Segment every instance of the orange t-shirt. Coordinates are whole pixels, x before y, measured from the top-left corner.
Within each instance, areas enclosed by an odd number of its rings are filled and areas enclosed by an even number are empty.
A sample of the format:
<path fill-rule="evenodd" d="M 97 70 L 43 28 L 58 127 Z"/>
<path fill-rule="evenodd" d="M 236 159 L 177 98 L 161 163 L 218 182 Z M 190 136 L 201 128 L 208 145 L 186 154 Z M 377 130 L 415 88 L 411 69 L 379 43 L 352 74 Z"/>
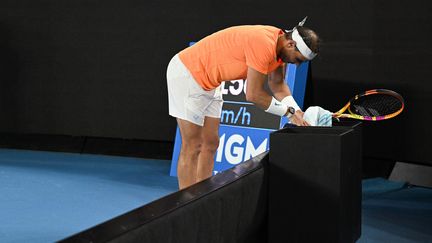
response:
<path fill-rule="evenodd" d="M 224 81 L 240 79 L 245 79 L 247 75 L 247 68 L 250 67 L 264 74 L 271 72 L 282 64 L 277 60 L 276 49 L 277 40 L 279 35 L 282 31 L 278 28 L 272 26 L 256 25 L 245 25 L 232 27 L 219 31 L 204 38 L 198 42 L 180 52 L 179 57 L 197 82 L 206 90 L 210 90 L 216 88 Z"/>

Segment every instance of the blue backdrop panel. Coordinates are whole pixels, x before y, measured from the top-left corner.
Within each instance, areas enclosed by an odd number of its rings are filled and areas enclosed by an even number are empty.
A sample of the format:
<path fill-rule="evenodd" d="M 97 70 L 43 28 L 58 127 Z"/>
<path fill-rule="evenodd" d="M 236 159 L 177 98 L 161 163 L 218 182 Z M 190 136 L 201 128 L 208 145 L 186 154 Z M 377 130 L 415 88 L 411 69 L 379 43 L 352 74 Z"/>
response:
<path fill-rule="evenodd" d="M 224 102 L 221 118 L 221 123 L 219 132 L 220 142 L 215 158 L 214 174 L 221 172 L 253 157 L 269 149 L 269 133 L 280 128 L 287 122 L 287 118 L 277 116 L 267 113 L 256 107 L 245 99 L 245 90 L 246 80 L 234 80 L 222 83 L 222 90 Z M 285 81 L 288 85 L 295 99 L 301 108 L 303 108 L 309 62 L 305 62 L 298 66 L 291 64 L 287 65 L 286 72 Z M 170 173 L 171 176 L 177 176 L 177 163 L 181 146 L 181 134 L 177 126 Z"/>

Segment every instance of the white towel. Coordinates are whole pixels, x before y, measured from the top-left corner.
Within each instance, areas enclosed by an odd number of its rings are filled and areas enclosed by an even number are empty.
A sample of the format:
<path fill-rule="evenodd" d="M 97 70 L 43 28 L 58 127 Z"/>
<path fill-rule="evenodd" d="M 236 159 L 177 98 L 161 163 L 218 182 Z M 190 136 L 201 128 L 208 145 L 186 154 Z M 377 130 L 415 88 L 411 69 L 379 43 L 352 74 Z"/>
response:
<path fill-rule="evenodd" d="M 320 126 L 331 127 L 332 125 L 332 113 L 329 111 L 322 108 L 318 106 L 310 106 L 304 113 L 303 119 L 307 121 L 311 126 Z"/>

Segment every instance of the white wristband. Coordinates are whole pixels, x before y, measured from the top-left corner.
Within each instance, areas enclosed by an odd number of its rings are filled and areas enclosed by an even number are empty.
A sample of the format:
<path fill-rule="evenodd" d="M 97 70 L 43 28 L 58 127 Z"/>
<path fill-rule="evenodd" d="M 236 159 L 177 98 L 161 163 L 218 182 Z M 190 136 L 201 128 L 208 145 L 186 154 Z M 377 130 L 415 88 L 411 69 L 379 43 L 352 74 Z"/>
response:
<path fill-rule="evenodd" d="M 281 103 L 287 106 L 289 106 L 294 107 L 295 111 L 300 110 L 301 110 L 300 108 L 294 99 L 293 96 L 287 96 L 283 99 L 282 99 Z"/>
<path fill-rule="evenodd" d="M 269 106 L 265 111 L 272 114 L 280 116 L 284 116 L 286 113 L 288 108 L 287 105 L 284 104 L 278 101 L 273 97 L 272 96 L 272 100 Z"/>

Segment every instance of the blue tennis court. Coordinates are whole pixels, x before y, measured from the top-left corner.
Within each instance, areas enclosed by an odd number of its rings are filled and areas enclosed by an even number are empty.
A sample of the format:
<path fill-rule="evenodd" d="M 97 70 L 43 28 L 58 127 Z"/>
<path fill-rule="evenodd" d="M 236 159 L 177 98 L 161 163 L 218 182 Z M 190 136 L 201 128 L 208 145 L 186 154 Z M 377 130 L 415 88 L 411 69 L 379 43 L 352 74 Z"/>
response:
<path fill-rule="evenodd" d="M 0 225 L 0 242 L 52 242 L 61 239 L 131 210 L 177 190 L 177 183 L 175 178 L 168 175 L 170 162 L 165 160 L 148 160 L 135 158 L 93 155 L 66 153 L 0 149 L 0 206 L 1 210 Z"/>
<path fill-rule="evenodd" d="M 170 161 L 126 157 L 22 150 L 0 149 L 0 206 L 1 210 L 0 225 L 0 238 L 2 242 L 50 242 L 57 241 L 125 213 L 178 190 L 176 178 L 169 176 Z M 432 189 L 414 187 L 402 182 L 394 182 L 379 178 L 363 179 L 362 228 L 362 237 L 357 241 L 362 243 L 395 242 L 432 242 Z"/>

